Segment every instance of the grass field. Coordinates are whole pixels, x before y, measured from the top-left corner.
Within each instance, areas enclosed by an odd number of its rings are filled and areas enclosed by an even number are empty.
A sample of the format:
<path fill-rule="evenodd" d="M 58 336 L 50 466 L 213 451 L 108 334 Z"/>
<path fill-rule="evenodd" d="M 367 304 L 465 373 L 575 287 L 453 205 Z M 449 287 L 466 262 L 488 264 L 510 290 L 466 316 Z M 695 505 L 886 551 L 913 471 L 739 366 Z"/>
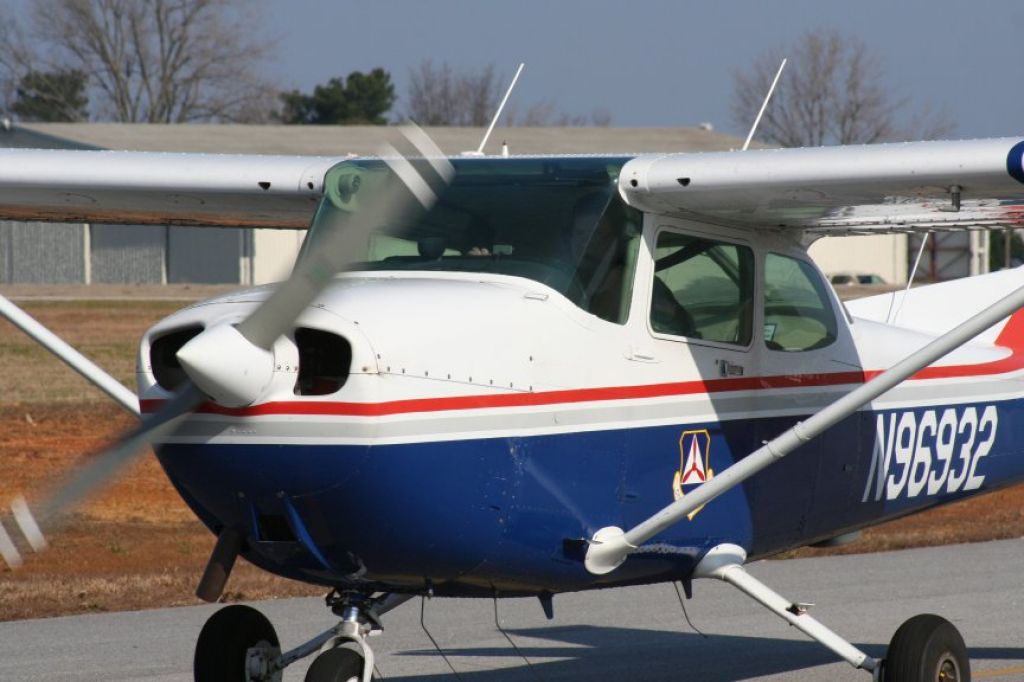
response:
<path fill-rule="evenodd" d="M 23 307 L 35 318 L 127 386 L 135 387 L 135 363 L 138 341 L 148 327 L 182 306 L 182 302 L 166 301 L 122 301 L 86 300 L 82 301 L 34 301 L 25 303 Z M 4 403 L 31 403 L 76 402 L 105 399 L 104 394 L 73 372 L 48 352 L 11 324 L 3 322 L 0 327 L 0 394 Z"/>
<path fill-rule="evenodd" d="M 115 484 L 79 511 L 44 556 L 30 557 L 25 567 L 15 572 L 0 568 L 0 621 L 90 611 L 120 610 L 197 603 L 192 593 L 213 543 L 212 536 L 195 520 L 168 483 L 151 455 L 131 467 Z M 6 322 L 0 322 L 0 483 L 0 504 L 16 491 L 45 489 L 86 456 L 112 441 L 133 423 L 133 418 Z M 102 300 L 30 300 L 23 304 L 30 313 L 133 388 L 136 345 L 146 328 L 185 303 L 118 296 Z M 884 550 L 921 545 L 1024 536 L 1024 488 L 1017 487 L 866 530 L 861 541 L 836 550 L 801 550 L 794 555 Z M 317 594 L 324 590 L 270 576 L 241 561 L 231 576 L 226 600 Z"/>

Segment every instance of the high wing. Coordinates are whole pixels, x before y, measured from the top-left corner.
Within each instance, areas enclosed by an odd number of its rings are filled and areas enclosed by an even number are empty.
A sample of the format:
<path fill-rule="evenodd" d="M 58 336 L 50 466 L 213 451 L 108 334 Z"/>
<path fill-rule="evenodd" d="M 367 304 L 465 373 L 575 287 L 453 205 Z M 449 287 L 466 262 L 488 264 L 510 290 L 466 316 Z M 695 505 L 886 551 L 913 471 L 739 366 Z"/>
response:
<path fill-rule="evenodd" d="M 795 149 L 777 149 L 691 154 L 642 155 L 626 164 L 620 176 L 620 189 L 630 204 L 648 211 L 671 214 L 707 223 L 828 234 L 862 234 L 967 228 L 1021 227 L 1024 220 L 1024 143 L 1018 137 L 982 140 L 908 143 Z"/>
<path fill-rule="evenodd" d="M 714 224 L 825 234 L 846 234 L 1024 226 L 1024 143 L 1018 138 L 814 148 L 641 155 L 626 163 L 620 176 L 620 188 L 627 201 L 638 208 Z M 320 197 L 325 170 L 346 157 L 228 155 L 97 151 L 0 149 L 0 219 L 73 221 L 130 224 L 162 224 L 306 228 Z"/>
<path fill-rule="evenodd" d="M 231 155 L 63 150 L 1 149 L 0 154 L 0 219 L 97 223 L 307 228 L 322 192 L 325 171 L 345 157 Z"/>

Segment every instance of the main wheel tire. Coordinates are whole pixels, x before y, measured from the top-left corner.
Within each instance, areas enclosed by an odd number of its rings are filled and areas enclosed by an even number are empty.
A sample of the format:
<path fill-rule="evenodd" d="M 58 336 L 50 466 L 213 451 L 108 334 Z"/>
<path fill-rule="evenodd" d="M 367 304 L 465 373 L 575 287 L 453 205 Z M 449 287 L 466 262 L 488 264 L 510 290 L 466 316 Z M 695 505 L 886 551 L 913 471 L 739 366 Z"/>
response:
<path fill-rule="evenodd" d="M 913 617 L 901 625 L 891 640 L 884 665 L 884 682 L 970 682 L 971 677 L 968 653 L 963 639 L 953 624 L 941 617 L 933 614 L 921 614 Z"/>
<path fill-rule="evenodd" d="M 232 605 L 221 609 L 207 620 L 200 633 L 195 650 L 194 663 L 194 678 L 196 682 L 222 682 L 226 680 L 245 680 L 247 651 L 253 647 L 259 646 L 279 648 L 279 641 L 271 623 L 264 615 L 255 609 L 242 605 Z"/>
<path fill-rule="evenodd" d="M 364 663 L 364 657 L 354 650 L 346 648 L 332 648 L 318 655 L 308 669 L 304 678 L 305 682 L 347 682 L 353 678 L 358 681 L 362 678 Z"/>

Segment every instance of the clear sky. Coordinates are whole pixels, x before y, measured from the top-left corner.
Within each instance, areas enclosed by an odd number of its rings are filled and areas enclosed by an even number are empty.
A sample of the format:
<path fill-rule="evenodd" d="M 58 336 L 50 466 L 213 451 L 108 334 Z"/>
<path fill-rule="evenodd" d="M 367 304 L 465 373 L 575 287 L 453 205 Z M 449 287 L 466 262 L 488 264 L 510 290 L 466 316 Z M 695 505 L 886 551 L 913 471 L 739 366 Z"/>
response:
<path fill-rule="evenodd" d="M 425 58 L 448 62 L 456 69 L 475 68 L 492 63 L 509 79 L 519 61 L 528 64 L 512 100 L 523 110 L 539 100 L 553 99 L 559 109 L 573 115 L 606 109 L 617 126 L 673 126 L 712 122 L 718 130 L 745 135 L 731 120 L 732 72 L 749 64 L 765 50 L 794 42 L 804 31 L 831 27 L 864 40 L 884 62 L 886 84 L 895 95 L 909 99 L 908 109 L 927 106 L 948 112 L 957 125 L 954 137 L 982 137 L 1024 134 L 1024 79 L 1021 75 L 1024 4 L 1021 0 L 774 0 L 672 0 L 358 0 L 259 0 L 268 36 L 277 37 L 277 56 L 267 74 L 284 86 L 307 90 L 333 76 L 380 66 L 390 70 L 400 98 L 404 95 L 410 68 Z"/>

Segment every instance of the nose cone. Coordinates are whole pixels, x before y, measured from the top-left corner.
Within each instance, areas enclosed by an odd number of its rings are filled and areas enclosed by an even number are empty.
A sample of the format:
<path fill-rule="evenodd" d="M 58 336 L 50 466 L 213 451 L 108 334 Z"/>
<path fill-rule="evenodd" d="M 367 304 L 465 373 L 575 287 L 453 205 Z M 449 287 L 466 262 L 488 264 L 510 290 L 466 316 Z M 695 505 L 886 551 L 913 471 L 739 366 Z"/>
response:
<path fill-rule="evenodd" d="M 219 404 L 229 407 L 244 407 L 253 403 L 267 391 L 273 377 L 274 365 L 273 353 L 251 344 L 232 324 L 220 324 L 207 329 L 193 338 L 177 351 L 177 358 L 189 378 L 208 396 Z"/>

